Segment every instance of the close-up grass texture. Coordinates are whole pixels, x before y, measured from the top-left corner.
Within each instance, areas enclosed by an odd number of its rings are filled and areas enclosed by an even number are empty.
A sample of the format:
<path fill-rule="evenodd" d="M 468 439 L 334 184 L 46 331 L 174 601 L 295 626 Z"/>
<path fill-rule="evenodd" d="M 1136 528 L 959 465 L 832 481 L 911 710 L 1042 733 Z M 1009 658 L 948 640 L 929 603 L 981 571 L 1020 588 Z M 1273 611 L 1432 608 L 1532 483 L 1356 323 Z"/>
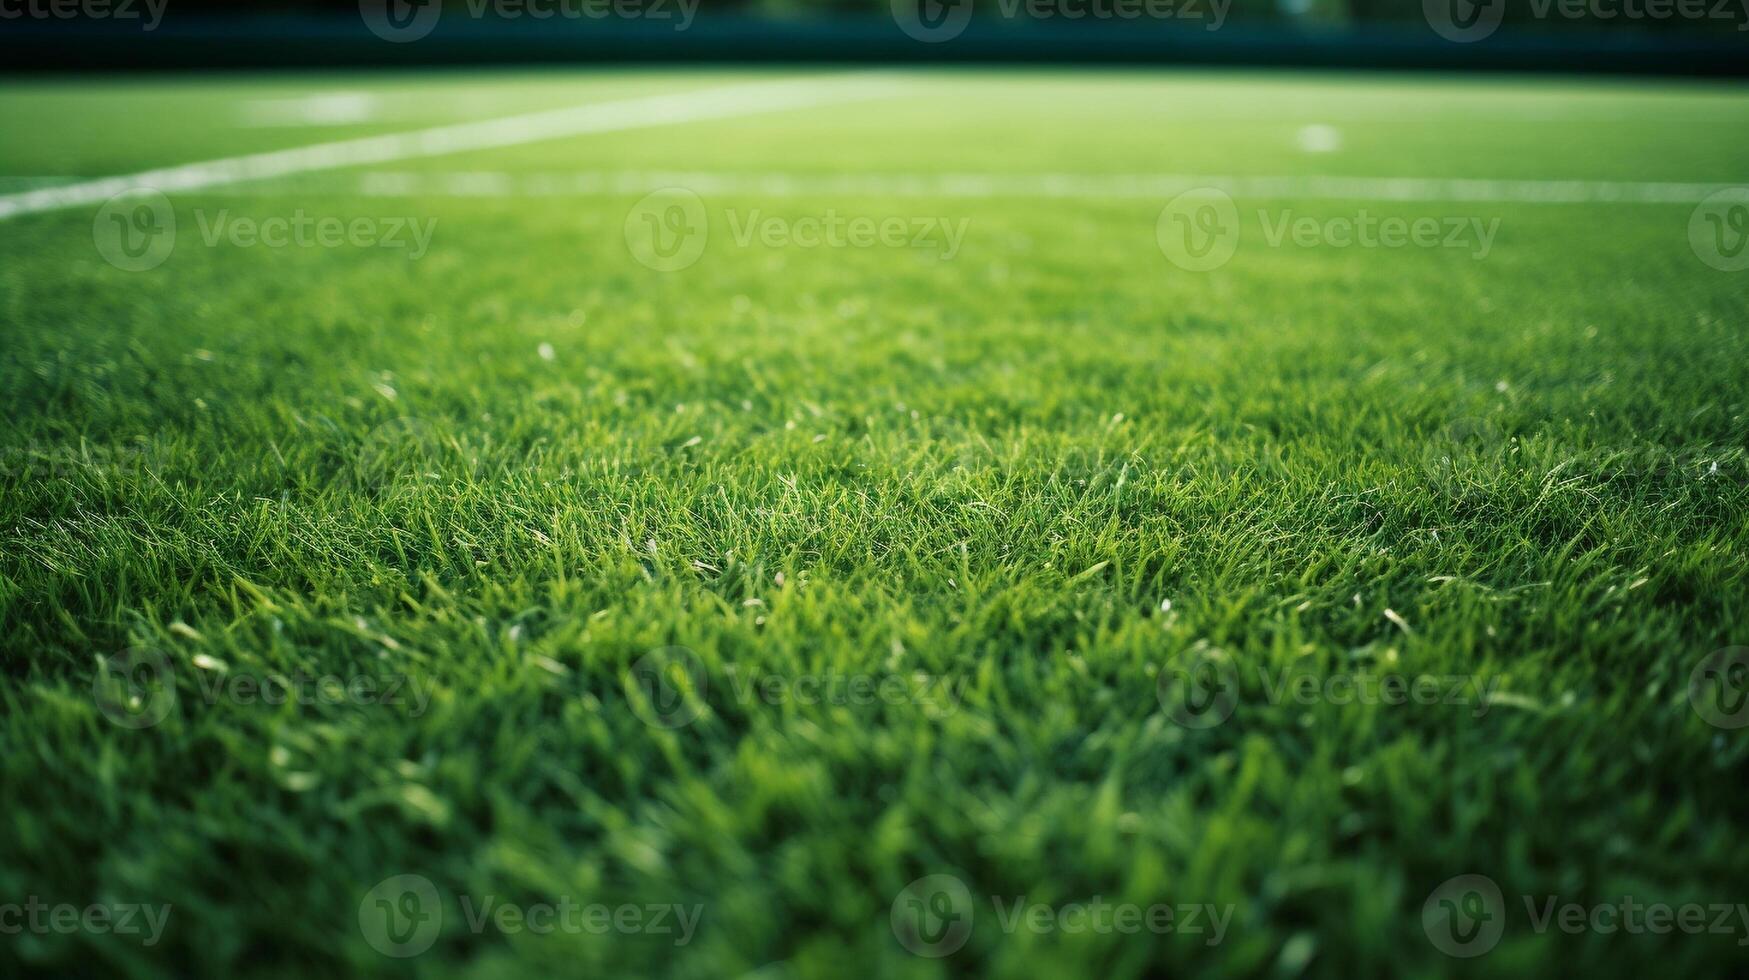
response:
<path fill-rule="evenodd" d="M 0 911 L 0 973 L 10 976 L 861 977 L 1731 976 L 1749 960 L 1749 189 L 1749 92 L 1711 81 L 990 68 L 917 70 L 460 70 L 14 79 L 0 97 Z"/>

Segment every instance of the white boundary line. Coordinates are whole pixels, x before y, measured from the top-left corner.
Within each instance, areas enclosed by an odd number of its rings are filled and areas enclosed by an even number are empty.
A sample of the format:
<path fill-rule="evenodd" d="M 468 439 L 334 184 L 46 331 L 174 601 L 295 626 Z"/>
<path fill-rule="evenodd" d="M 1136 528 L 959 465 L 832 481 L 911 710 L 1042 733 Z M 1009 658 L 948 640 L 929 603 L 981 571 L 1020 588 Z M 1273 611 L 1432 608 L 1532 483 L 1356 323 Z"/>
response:
<path fill-rule="evenodd" d="M 859 74 L 749 83 L 590 104 L 408 132 L 367 137 L 195 163 L 53 187 L 0 195 L 0 219 L 99 203 L 121 193 L 148 188 L 162 192 L 193 191 L 237 183 L 350 166 L 377 164 L 516 145 L 584 134 L 645 128 L 699 120 L 711 120 L 878 97 L 893 91 L 897 83 L 886 75 Z"/>
<path fill-rule="evenodd" d="M 367 172 L 314 182 L 290 181 L 249 188 L 262 193 L 324 192 L 375 197 L 546 197 L 642 194 L 663 187 L 681 187 L 700 194 L 764 196 L 897 196 L 961 198 L 1168 199 L 1191 189 L 1216 188 L 1241 198 L 1353 200 L 1386 202 L 1695 204 L 1732 184 L 1680 182 L 1394 178 L 1325 176 L 1250 176 L 1175 174 L 1124 174 L 1102 175 L 1051 173 L 971 174 L 708 172 L 627 170 L 520 174 L 494 171 Z"/>

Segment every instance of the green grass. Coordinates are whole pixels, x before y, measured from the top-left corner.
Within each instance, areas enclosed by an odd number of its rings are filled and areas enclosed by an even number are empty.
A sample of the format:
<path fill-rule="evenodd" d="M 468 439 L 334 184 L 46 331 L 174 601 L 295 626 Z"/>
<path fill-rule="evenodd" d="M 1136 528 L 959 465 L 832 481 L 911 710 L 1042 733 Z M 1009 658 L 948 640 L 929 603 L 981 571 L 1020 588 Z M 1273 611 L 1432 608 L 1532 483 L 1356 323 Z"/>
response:
<path fill-rule="evenodd" d="M 1709 725 L 1689 700 L 1690 677 L 1712 650 L 1749 643 L 1749 290 L 1688 247 L 1692 205 L 1238 199 L 1248 229 L 1232 261 L 1206 274 L 1176 268 L 1155 242 L 1162 198 L 703 189 L 712 233 L 697 263 L 667 274 L 636 263 L 625 241 L 640 176 L 599 193 L 427 194 L 451 173 L 972 174 L 1325 175 L 1732 183 L 1749 173 L 1749 96 L 1704 85 L 1390 77 L 959 72 L 914 76 L 867 102 L 566 139 L 379 167 L 429 176 L 406 196 L 363 196 L 349 172 L 172 196 L 181 232 L 165 264 L 133 274 L 99 257 L 90 206 L 0 222 L 0 664 L 0 902 L 170 904 L 160 942 L 88 929 L 0 935 L 0 969 L 129 975 L 1146 976 L 1465 974 L 1723 975 L 1749 935 L 1535 930 L 1530 903 L 1749 902 L 1747 732 Z M 517 111 L 742 81 L 701 73 L 175 78 L 15 83 L 0 96 L 0 173 L 83 178 Z M 1353 217 L 1497 219 L 1492 251 L 1268 246 L 1250 214 Z M 827 213 L 966 222 L 960 251 L 738 245 L 728 218 Z M 429 250 L 207 246 L 200 222 L 294 215 L 436 220 Z M 485 901 L 700 906 L 696 934 L 473 932 L 466 915 Z M 1015 897 L 1054 906 L 1091 901 L 1229 907 L 1224 936 L 1004 930 Z M 1435 887 L 1459 874 L 1488 875 L 1504 894 L 1501 942 L 1478 959 L 1449 958 L 1429 941 L 1421 909 Z M 434 945 L 406 960 L 373 949 L 359 914 L 373 885 L 400 873 L 429 879 L 445 911 Z M 906 884 L 939 873 L 965 883 L 974 928 L 951 957 L 913 956 L 891 923 Z M 376 93 L 371 118 L 355 125 L 238 129 L 249 102 L 313 93 Z M 1285 680 L 1457 678 L 1466 703 L 1384 704 L 1279 694 Z M 123 727 L 103 663 L 126 650 L 164 664 L 176 697 L 158 725 Z M 398 705 L 354 697 L 268 705 L 220 682 L 319 675 L 407 684 Z M 1224 724 L 1181 725 L 1179 672 L 1211 662 L 1238 684 Z M 802 680 L 888 686 L 886 697 L 759 697 Z M 647 699 L 648 666 L 666 655 L 681 703 Z M 1295 140 L 1312 123 L 1339 129 L 1339 149 L 1309 156 Z"/>

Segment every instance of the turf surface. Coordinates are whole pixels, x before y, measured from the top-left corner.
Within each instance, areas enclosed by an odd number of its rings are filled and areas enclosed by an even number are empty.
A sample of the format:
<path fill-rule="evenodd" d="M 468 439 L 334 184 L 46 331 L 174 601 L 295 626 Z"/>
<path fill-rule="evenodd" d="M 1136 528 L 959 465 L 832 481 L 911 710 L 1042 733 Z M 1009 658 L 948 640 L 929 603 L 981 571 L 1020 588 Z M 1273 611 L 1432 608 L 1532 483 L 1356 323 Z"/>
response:
<path fill-rule="evenodd" d="M 1546 203 L 1234 193 L 1244 235 L 1230 261 L 1203 273 L 1173 264 L 1161 198 L 1118 190 L 1134 174 L 1732 183 L 1749 173 L 1749 96 L 1705 85 L 1391 77 L 964 72 L 900 76 L 876 99 L 467 152 L 173 195 L 175 250 L 139 273 L 105 262 L 98 208 L 73 208 L 0 222 L 0 649 L 0 902 L 169 904 L 158 942 L 91 927 L 0 935 L 6 973 L 727 976 L 1596 974 L 1719 975 L 1742 960 L 1749 932 L 1537 927 L 1544 905 L 1749 902 L 1745 731 L 1710 722 L 1689 689 L 1712 651 L 1749 642 L 1746 276 L 1713 268 L 1690 243 L 1694 201 Z M 162 78 L 9 84 L 0 101 L 0 191 L 547 108 L 744 83 L 750 74 L 587 73 Z M 1444 881 L 1473 873 L 1498 885 L 1499 942 L 1475 959 L 1443 953 L 1422 911 Z M 427 248 L 241 244 L 220 227 L 300 216 L 430 228 Z M 1487 247 L 1367 247 L 1269 234 L 1302 217 L 1496 229 Z M 1225 928 L 1121 931 L 1010 917 L 1023 904 L 1208 907 Z M 368 920 L 395 875 L 430 881 L 443 925 L 394 958 Z M 472 920 L 485 903 L 644 909 L 639 926 L 536 932 Z M 697 190 L 710 233 L 695 261 L 670 272 L 644 248 L 690 198 L 643 198 L 673 183 Z M 936 874 L 965 887 L 923 930 L 970 921 L 950 956 L 904 930 L 908 883 Z M 795 239 L 836 216 L 903 223 L 904 242 L 811 247 Z M 699 913 L 686 942 L 649 924 L 652 905 Z M 145 665 L 169 680 L 129 702 L 119 676 Z M 899 186 L 940 173 L 1013 180 L 990 187 Z M 1396 704 L 1378 691 L 1426 677 L 1439 695 Z M 268 704 L 277 677 L 301 693 Z"/>

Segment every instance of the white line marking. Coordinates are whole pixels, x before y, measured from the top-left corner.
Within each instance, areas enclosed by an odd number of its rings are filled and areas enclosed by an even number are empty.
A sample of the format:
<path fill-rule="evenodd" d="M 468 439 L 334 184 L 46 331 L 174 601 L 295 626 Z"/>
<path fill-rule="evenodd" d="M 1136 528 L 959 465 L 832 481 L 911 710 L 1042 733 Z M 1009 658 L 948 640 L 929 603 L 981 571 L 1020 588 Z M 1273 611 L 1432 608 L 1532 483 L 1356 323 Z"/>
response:
<path fill-rule="evenodd" d="M 84 179 L 76 176 L 36 175 L 23 176 L 15 175 L 2 175 L 0 179 L 0 192 L 26 190 L 75 183 Z"/>
<path fill-rule="evenodd" d="M 539 197 L 641 194 L 660 187 L 679 186 L 701 194 L 765 196 L 906 196 L 971 198 L 1168 199 L 1190 189 L 1215 187 L 1237 197 L 1405 202 L 1576 204 L 1589 203 L 1688 204 L 1699 202 L 1730 184 L 1671 182 L 1344 177 L 1307 175 L 1263 176 L 1172 174 L 1124 174 L 1102 175 L 1051 173 L 970 174 L 711 172 L 679 171 L 606 171 L 550 173 L 377 171 L 350 175 L 341 180 L 294 181 L 252 186 L 251 191 L 284 193 L 315 192 L 380 197 Z"/>
<path fill-rule="evenodd" d="M 299 97 L 252 99 L 240 104 L 241 126 L 253 128 L 356 125 L 376 121 L 381 111 L 379 99 L 370 92 L 334 92 Z"/>
<path fill-rule="evenodd" d="M 1316 154 L 1337 152 L 1342 146 L 1342 135 L 1339 129 L 1327 124 L 1307 124 L 1296 133 L 1296 144 L 1303 152 Z"/>
<path fill-rule="evenodd" d="M 148 188 L 163 192 L 191 191 L 300 173 L 497 148 L 592 133 L 637 129 L 693 121 L 718 119 L 878 97 L 894 90 L 895 83 L 887 76 L 862 74 L 760 82 L 590 104 L 396 134 L 373 136 L 177 166 L 0 196 L 0 220 L 20 215 L 100 203 L 119 193 Z"/>

